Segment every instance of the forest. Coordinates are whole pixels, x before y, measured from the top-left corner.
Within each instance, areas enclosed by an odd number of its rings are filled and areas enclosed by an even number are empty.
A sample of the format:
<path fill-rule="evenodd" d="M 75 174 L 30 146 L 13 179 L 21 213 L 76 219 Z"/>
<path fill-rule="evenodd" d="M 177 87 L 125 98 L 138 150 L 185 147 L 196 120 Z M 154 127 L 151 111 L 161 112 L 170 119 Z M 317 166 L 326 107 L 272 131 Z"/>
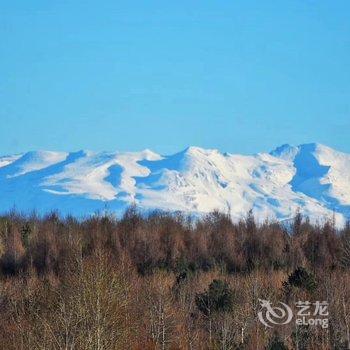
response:
<path fill-rule="evenodd" d="M 240 222 L 234 222 L 224 213 L 215 212 L 196 218 L 178 213 L 153 212 L 145 214 L 133 205 L 119 218 L 107 213 L 79 220 L 73 217 L 62 217 L 56 212 L 43 216 L 33 214 L 28 216 L 13 212 L 0 216 L 0 349 L 9 350 L 46 349 L 92 349 L 96 350 L 123 349 L 258 349 L 278 350 L 289 349 L 350 349 L 350 223 L 340 230 L 332 220 L 320 220 L 319 224 L 312 223 L 298 211 L 290 223 L 273 221 L 257 222 L 251 211 Z M 258 315 L 261 310 L 261 300 L 268 300 L 273 305 L 288 304 L 294 312 L 298 301 L 326 301 L 328 305 L 328 326 L 298 324 L 293 321 L 268 327 L 260 321 Z"/>

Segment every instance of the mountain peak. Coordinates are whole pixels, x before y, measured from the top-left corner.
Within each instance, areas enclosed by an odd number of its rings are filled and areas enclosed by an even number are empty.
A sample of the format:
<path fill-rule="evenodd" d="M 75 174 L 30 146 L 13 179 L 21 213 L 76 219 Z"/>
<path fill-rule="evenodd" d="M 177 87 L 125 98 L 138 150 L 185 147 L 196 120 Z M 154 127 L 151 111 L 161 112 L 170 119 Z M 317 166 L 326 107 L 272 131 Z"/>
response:
<path fill-rule="evenodd" d="M 270 154 L 272 156 L 280 158 L 289 160 L 295 157 L 295 156 L 298 152 L 298 147 L 289 145 L 290 144 L 284 144 L 271 151 Z"/>
<path fill-rule="evenodd" d="M 205 149 L 200 147 L 194 146 L 190 146 L 181 152 L 179 153 L 181 153 L 192 156 L 208 156 L 212 154 L 220 154 L 220 152 L 216 149 Z"/>
<path fill-rule="evenodd" d="M 153 160 L 158 160 L 162 159 L 162 156 L 156 153 L 151 150 L 147 148 L 140 152 L 142 156 L 144 159 L 152 161 Z"/>
<path fill-rule="evenodd" d="M 197 146 L 190 146 L 186 147 L 183 151 L 183 153 L 190 154 L 192 154 L 205 153 L 207 150 Z"/>
<path fill-rule="evenodd" d="M 68 154 L 64 152 L 60 152 L 46 151 L 41 150 L 39 151 L 30 151 L 17 158 L 17 159 L 8 166 L 12 166 L 12 171 L 7 175 L 10 177 L 14 177 L 22 175 L 29 173 L 33 171 L 37 171 L 62 161 L 65 160 Z"/>
<path fill-rule="evenodd" d="M 309 143 L 301 144 L 297 146 L 295 146 L 288 144 L 284 144 L 278 147 L 272 151 L 271 150 L 270 155 L 287 160 L 291 160 L 295 158 L 295 156 L 299 153 L 332 152 L 338 152 L 333 149 L 329 147 L 319 143 L 313 142 L 314 143 Z"/>

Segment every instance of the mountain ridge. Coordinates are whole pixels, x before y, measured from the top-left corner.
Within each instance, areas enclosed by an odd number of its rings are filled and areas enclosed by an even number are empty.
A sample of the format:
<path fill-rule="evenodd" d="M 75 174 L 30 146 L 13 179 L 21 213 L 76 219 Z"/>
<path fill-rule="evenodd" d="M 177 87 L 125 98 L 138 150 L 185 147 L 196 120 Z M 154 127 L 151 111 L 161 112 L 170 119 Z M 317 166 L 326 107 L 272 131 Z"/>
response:
<path fill-rule="evenodd" d="M 269 219 L 288 220 L 299 210 L 313 221 L 323 220 L 334 215 L 339 225 L 343 225 L 350 217 L 350 155 L 317 143 L 311 143 L 297 146 L 283 145 L 268 153 L 258 153 L 254 155 L 246 155 L 222 153 L 215 149 L 207 149 L 191 146 L 180 152 L 164 156 L 147 149 L 140 152 L 97 152 L 82 150 L 75 152 L 33 151 L 17 155 L 0 156 L 0 213 L 14 208 L 25 213 L 35 210 L 42 213 L 57 209 L 63 214 L 71 214 L 77 216 L 89 215 L 106 208 L 118 214 L 123 212 L 128 205 L 135 203 L 142 209 L 158 209 L 200 214 L 216 210 L 227 212 L 235 219 L 239 219 L 251 209 L 259 220 Z"/>

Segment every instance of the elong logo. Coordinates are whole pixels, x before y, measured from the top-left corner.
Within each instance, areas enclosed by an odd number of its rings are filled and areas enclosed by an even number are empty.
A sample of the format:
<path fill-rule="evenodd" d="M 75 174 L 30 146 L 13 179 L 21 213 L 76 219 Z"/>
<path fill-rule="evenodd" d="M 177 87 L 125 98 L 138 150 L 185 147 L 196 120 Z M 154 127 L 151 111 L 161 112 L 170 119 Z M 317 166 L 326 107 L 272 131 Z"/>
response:
<path fill-rule="evenodd" d="M 328 302 L 324 301 L 317 301 L 313 303 L 306 301 L 299 301 L 294 304 L 300 310 L 296 313 L 295 324 L 298 325 L 320 326 L 323 328 L 328 328 Z M 258 312 L 259 321 L 267 327 L 272 328 L 277 325 L 285 325 L 290 323 L 294 317 L 291 307 L 282 302 L 277 303 L 280 306 L 272 306 L 271 302 L 267 300 L 259 299 L 262 310 Z M 314 306 L 313 311 L 311 310 L 311 306 Z"/>

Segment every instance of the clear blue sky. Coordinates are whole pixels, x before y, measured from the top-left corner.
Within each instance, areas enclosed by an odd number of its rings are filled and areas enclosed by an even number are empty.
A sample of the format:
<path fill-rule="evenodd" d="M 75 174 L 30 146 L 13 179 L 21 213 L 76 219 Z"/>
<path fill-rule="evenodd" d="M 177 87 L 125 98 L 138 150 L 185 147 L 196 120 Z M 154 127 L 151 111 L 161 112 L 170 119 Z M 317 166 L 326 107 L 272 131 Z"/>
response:
<path fill-rule="evenodd" d="M 39 0 L 23 1 L 13 0 L 0 3 L 0 155 L 38 149 L 67 150 L 89 149 L 96 150 L 138 150 L 149 148 L 163 154 L 175 152 L 192 145 L 232 152 L 251 153 L 269 150 L 283 143 L 319 142 L 350 153 L 350 0 L 329 0 L 251 1 L 247 0 L 207 1 L 130 1 L 56 1 Z"/>

